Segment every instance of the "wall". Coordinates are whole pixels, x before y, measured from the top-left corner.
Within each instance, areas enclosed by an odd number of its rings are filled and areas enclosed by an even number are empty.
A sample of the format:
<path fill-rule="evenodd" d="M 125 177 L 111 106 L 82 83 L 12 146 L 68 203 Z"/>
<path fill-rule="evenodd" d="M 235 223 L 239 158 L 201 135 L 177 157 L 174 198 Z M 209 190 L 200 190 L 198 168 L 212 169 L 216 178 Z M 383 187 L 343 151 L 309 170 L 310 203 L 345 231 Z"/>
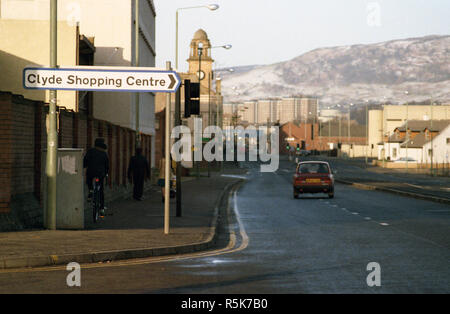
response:
<path fill-rule="evenodd" d="M 450 138 L 450 126 L 448 126 L 443 130 L 441 131 L 439 135 L 434 138 L 432 142 L 433 146 L 434 153 L 433 158 L 433 163 L 446 163 L 446 164 L 450 163 L 450 143 L 446 141 Z M 431 159 L 428 155 L 428 152 L 431 147 L 431 142 L 427 142 L 423 147 L 424 153 L 424 162 L 431 163 Z"/>
<path fill-rule="evenodd" d="M 0 19 L 0 55 L 0 67 L 2 70 L 0 77 L 0 90 L 8 91 L 21 94 L 26 98 L 41 101 L 49 102 L 49 92 L 41 90 L 28 90 L 23 88 L 23 69 L 28 66 L 43 66 L 48 67 L 49 63 L 49 50 L 50 46 L 49 39 L 49 31 L 50 29 L 48 21 L 29 20 L 10 20 Z M 76 47 L 78 40 L 75 26 L 70 26 L 62 22 L 58 22 L 58 65 L 63 66 L 72 66 L 76 65 L 77 59 L 77 51 Z M 76 91 L 58 91 L 58 104 L 63 104 L 67 109 L 76 110 Z"/>
<path fill-rule="evenodd" d="M 375 149 L 377 145 L 377 144 L 383 141 L 383 131 L 384 133 L 383 127 L 384 129 L 383 122 L 383 111 L 381 110 L 369 110 L 368 115 L 369 113 L 368 135 L 368 139 L 370 147 L 372 144 Z"/>
<path fill-rule="evenodd" d="M 68 35 L 66 29 L 75 29 L 78 21 L 81 34 L 94 38 L 96 50 L 94 57 L 94 65 L 101 66 L 129 66 L 134 65 L 135 48 L 134 37 L 134 0 L 58 0 L 58 58 L 67 58 L 76 53 L 76 49 L 67 42 L 68 38 L 77 38 Z M 23 59 L 32 61 L 34 59 L 26 57 L 30 54 L 37 54 L 42 55 L 43 60 L 35 63 L 44 64 L 49 64 L 49 25 L 49 0 L 34 0 L 32 1 L 0 1 L 1 5 L 0 13 L 2 21 L 7 18 L 18 25 L 16 37 L 2 31 L 3 27 L 0 23 L 0 34 L 3 41 L 11 37 L 16 38 L 21 45 L 13 45 L 23 50 L 20 55 Z M 93 92 L 94 117 L 128 128 L 135 129 L 135 93 Z M 140 0 L 140 18 L 140 66 L 155 67 L 155 8 L 152 0 Z M 148 135 L 154 135 L 154 93 L 140 93 L 140 131 Z M 64 93 L 72 93 L 73 98 L 76 92 L 58 92 L 58 97 L 60 104 L 70 109 L 76 109 L 73 105 L 75 98 L 71 100 L 65 99 Z M 21 83 L 13 86 L 20 86 L 20 90 L 9 88 L 0 82 L 0 90 L 7 90 L 24 95 L 29 99 L 44 100 L 32 96 L 23 91 Z M 76 65 L 75 57 L 69 62 L 64 59 L 57 61 L 61 65 Z M 31 35 L 37 40 L 24 41 L 22 37 Z M 26 42 L 34 42 L 34 47 L 27 47 Z M 12 69 L 12 74 L 22 72 Z M 73 45 L 77 44 L 74 39 Z"/>
<path fill-rule="evenodd" d="M 357 158 L 360 157 L 376 158 L 378 154 L 377 148 L 375 145 L 373 149 L 371 149 L 371 146 L 352 144 L 342 144 L 341 149 L 339 153 L 341 157 Z"/>
<path fill-rule="evenodd" d="M 18 95 L 14 95 L 8 92 L 0 92 L 0 183 L 2 187 L 0 194 L 0 230 L 13 230 L 34 227 L 42 227 L 42 210 L 41 205 L 42 195 L 41 182 L 42 178 L 41 167 L 45 160 L 41 159 L 42 150 L 47 148 L 46 127 L 45 121 L 48 108 L 43 102 L 30 101 Z M 62 148 L 82 148 L 86 150 L 93 146 L 96 137 L 103 137 L 107 145 L 111 171 L 106 184 L 105 195 L 107 202 L 127 195 L 130 185 L 127 180 L 127 170 L 130 157 L 134 154 L 135 134 L 133 130 L 116 125 L 75 112 L 61 109 L 58 118 L 59 127 L 58 146 Z M 150 162 L 151 150 L 151 136 L 143 135 L 142 140 L 143 153 Z"/>
<path fill-rule="evenodd" d="M 386 132 L 392 133 L 395 128 L 400 126 L 404 124 L 407 116 L 409 120 L 426 120 L 431 118 L 431 115 L 435 120 L 440 119 L 450 119 L 450 106 L 433 106 L 431 112 L 431 106 L 424 106 L 420 105 L 416 106 L 411 105 L 407 107 L 406 105 L 399 106 L 393 105 L 387 105 L 383 107 L 383 116 L 385 128 Z"/>

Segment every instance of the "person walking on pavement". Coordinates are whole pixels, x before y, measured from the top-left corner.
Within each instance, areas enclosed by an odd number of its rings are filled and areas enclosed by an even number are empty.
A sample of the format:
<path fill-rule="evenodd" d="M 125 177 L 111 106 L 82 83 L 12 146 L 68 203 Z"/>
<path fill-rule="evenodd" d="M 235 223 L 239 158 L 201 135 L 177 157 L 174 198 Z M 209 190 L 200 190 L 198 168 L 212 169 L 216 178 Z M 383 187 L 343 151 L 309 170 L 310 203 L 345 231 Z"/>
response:
<path fill-rule="evenodd" d="M 165 158 L 163 158 L 160 160 L 159 169 L 159 173 L 158 186 L 162 187 L 161 188 L 162 194 L 162 202 L 164 202 L 165 192 Z M 169 172 L 170 170 L 169 177 L 169 189 L 170 187 L 170 180 L 172 177 L 173 176 L 172 167 L 169 167 Z"/>
<path fill-rule="evenodd" d="M 89 149 L 86 153 L 83 159 L 83 166 L 86 170 L 85 176 L 87 185 L 89 190 L 88 199 L 92 199 L 93 187 L 93 180 L 97 177 L 100 181 L 100 215 L 104 216 L 105 207 L 104 204 L 104 178 L 108 175 L 109 171 L 109 160 L 107 152 L 106 153 L 107 147 L 105 143 L 103 138 L 97 138 L 95 141 L 94 147 Z"/>
<path fill-rule="evenodd" d="M 138 201 L 142 200 L 143 191 L 145 178 L 150 178 L 150 171 L 149 164 L 146 158 L 142 154 L 142 148 L 136 148 L 136 155 L 131 158 L 129 163 L 128 172 L 128 177 L 131 182 L 132 179 L 134 185 L 133 190 L 133 198 Z"/>

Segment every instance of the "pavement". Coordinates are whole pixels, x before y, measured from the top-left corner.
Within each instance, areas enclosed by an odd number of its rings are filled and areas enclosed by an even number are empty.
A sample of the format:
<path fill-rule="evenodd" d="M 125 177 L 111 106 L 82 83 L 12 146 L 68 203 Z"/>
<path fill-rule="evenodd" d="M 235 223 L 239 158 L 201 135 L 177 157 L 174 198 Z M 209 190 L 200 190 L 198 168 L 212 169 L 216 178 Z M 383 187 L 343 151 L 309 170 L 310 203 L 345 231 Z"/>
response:
<path fill-rule="evenodd" d="M 314 159 L 328 161 L 334 170 L 338 170 L 335 176 L 335 180 L 340 183 L 351 185 L 360 188 L 370 190 L 375 190 L 397 194 L 405 196 L 447 204 L 450 204 L 450 178 L 442 176 L 430 176 L 430 175 L 411 172 L 407 173 L 403 171 L 381 168 L 370 164 L 366 164 L 364 158 L 360 159 L 349 159 L 321 156 L 311 156 L 306 158 L 310 160 Z"/>
<path fill-rule="evenodd" d="M 119 200 L 107 204 L 106 217 L 97 224 L 89 223 L 84 230 L 36 230 L 0 233 L 0 269 L 12 268 L 33 267 L 67 264 L 71 262 L 86 263 L 97 263 L 123 259 L 140 258 L 193 252 L 206 250 L 214 246 L 217 234 L 216 229 L 218 213 L 218 206 L 222 199 L 233 186 L 242 180 L 239 175 L 244 174 L 247 170 L 231 167 L 225 167 L 223 173 L 217 172 L 212 172 L 211 177 L 189 178 L 182 178 L 182 217 L 176 217 L 176 206 L 175 199 L 171 199 L 170 211 L 170 227 L 169 234 L 164 234 L 164 205 L 160 188 L 155 186 L 145 193 L 142 201 L 136 201 L 131 198 Z"/>

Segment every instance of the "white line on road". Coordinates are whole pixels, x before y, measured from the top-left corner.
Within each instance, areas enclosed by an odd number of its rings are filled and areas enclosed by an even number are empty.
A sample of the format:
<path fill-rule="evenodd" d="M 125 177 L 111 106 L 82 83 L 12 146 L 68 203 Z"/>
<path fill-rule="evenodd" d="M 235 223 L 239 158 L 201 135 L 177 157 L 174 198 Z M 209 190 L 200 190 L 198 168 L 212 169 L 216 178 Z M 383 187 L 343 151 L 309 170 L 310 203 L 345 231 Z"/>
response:
<path fill-rule="evenodd" d="M 380 223 L 380 225 L 385 226 L 389 226 L 389 224 L 387 223 Z"/>
<path fill-rule="evenodd" d="M 242 179 L 247 179 L 247 178 L 246 176 L 234 175 L 229 175 L 223 174 L 220 176 L 225 177 L 235 178 Z"/>
<path fill-rule="evenodd" d="M 238 209 L 237 200 L 237 190 L 235 190 L 234 193 L 234 209 L 235 215 L 239 225 L 241 237 L 242 237 L 242 241 L 241 246 L 236 250 L 241 250 L 245 249 L 248 245 L 249 241 L 248 235 L 246 233 L 243 223 L 242 223 Z"/>

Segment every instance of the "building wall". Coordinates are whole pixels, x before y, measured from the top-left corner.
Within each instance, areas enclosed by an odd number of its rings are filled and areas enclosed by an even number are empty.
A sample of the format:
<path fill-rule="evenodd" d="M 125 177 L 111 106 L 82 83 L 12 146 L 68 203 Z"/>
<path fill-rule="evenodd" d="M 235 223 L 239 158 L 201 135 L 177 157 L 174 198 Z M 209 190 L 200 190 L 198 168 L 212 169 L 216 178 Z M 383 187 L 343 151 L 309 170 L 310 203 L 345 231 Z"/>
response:
<path fill-rule="evenodd" d="M 446 164 L 450 163 L 450 126 L 446 127 L 440 134 L 433 138 L 432 144 L 431 142 L 426 143 L 423 148 L 424 163 L 431 164 L 431 156 L 429 156 L 428 151 L 432 148 L 431 145 L 433 146 L 434 155 L 433 156 L 433 163 L 446 163 Z"/>
<path fill-rule="evenodd" d="M 301 121 L 309 121 L 313 120 L 318 117 L 317 116 L 318 104 L 318 100 L 313 98 L 301 98 L 297 100 L 297 103 L 300 102 L 298 109 L 297 119 Z"/>
<path fill-rule="evenodd" d="M 383 107 L 383 116 L 385 128 L 386 132 L 392 133 L 395 128 L 401 126 L 406 122 L 406 118 L 408 117 L 408 120 L 428 120 L 433 116 L 433 120 L 450 119 L 450 106 L 416 106 L 409 106 L 403 105 L 399 106 L 393 105 L 387 105 Z"/>
<path fill-rule="evenodd" d="M 78 21 L 81 34 L 95 38 L 96 51 L 94 58 L 94 65 L 103 66 L 132 66 L 134 62 L 134 0 L 58 0 L 58 55 L 65 59 L 57 62 L 62 66 L 76 64 L 75 46 L 76 41 L 72 44 L 67 43 L 66 38 L 75 38 L 66 34 L 67 29 L 75 29 Z M 20 39 L 32 32 L 34 37 L 40 39 L 34 44 L 39 48 L 31 49 L 21 44 L 23 51 L 20 55 L 24 57 L 28 54 L 42 56 L 43 64 L 48 64 L 49 30 L 48 22 L 49 18 L 49 0 L 35 0 L 31 1 L 1 1 L 1 19 L 14 19 L 16 23 L 29 23 L 33 25 L 19 27 L 17 32 Z M 131 93 L 94 92 L 94 117 L 130 128 L 135 129 L 135 96 Z M 140 0 L 140 66 L 155 67 L 155 17 L 153 1 L 149 0 Z M 140 129 L 145 134 L 154 134 L 154 95 L 150 93 L 140 93 Z M 71 93 L 73 98 L 76 92 L 58 92 L 58 98 L 61 94 L 61 105 L 74 110 L 77 109 L 64 98 L 64 93 Z M 40 99 L 20 90 L 11 90 L 33 99 Z M 7 90 L 4 86 L 0 85 L 1 90 Z M 13 36 L 1 36 L 5 38 Z M 70 58 L 70 62 L 64 58 Z"/>
<path fill-rule="evenodd" d="M 21 94 L 27 98 L 39 101 L 49 102 L 49 92 L 44 90 L 29 90 L 23 88 L 23 69 L 28 66 L 35 66 L 48 67 L 50 60 L 50 27 L 48 21 L 36 20 L 10 20 L 1 18 L 0 21 L 0 53 L 0 90 L 8 91 Z M 73 66 L 77 64 L 77 44 L 78 40 L 75 26 L 70 26 L 66 23 L 58 22 L 58 61 L 59 66 Z M 77 110 L 76 105 L 76 91 L 57 91 L 58 105 L 73 110 Z M 9 2 L 20 4 L 20 1 Z"/>
<path fill-rule="evenodd" d="M 366 157 L 370 158 L 377 157 L 377 150 L 375 146 L 374 149 L 371 149 L 371 146 L 364 145 L 348 144 L 342 144 L 340 152 L 340 157 L 359 158 Z"/>
<path fill-rule="evenodd" d="M 369 110 L 368 115 L 369 115 L 368 136 L 368 142 L 371 148 L 373 144 L 374 149 L 377 145 L 377 144 L 383 141 L 383 111 L 381 110 Z"/>
<path fill-rule="evenodd" d="M 48 109 L 43 102 L 38 102 L 25 99 L 21 96 L 8 93 L 0 92 L 0 183 L 2 187 L 0 191 L 0 230 L 10 230 L 34 227 L 42 227 L 42 181 L 45 174 L 41 171 L 46 162 L 42 158 L 42 151 L 46 149 L 47 141 L 46 126 L 45 121 Z M 134 131 L 130 129 L 121 127 L 102 120 L 92 119 L 83 114 L 61 109 L 58 118 L 59 131 L 58 138 L 60 148 L 82 148 L 86 150 L 93 146 L 96 137 L 103 137 L 108 147 L 107 151 L 110 159 L 110 174 L 107 181 L 105 192 L 106 201 L 110 201 L 129 194 L 131 186 L 127 180 L 127 169 L 130 158 L 134 153 L 135 146 Z M 151 137 L 143 134 L 142 141 L 143 154 L 149 160 L 151 155 Z M 9 225 L 4 222 L 12 221 Z M 5 215 L 12 215 L 14 219 Z"/>
<path fill-rule="evenodd" d="M 248 101 L 243 104 L 245 110 L 242 112 L 242 116 L 241 120 L 247 121 L 250 124 L 254 124 L 258 122 L 257 102 L 252 101 Z"/>

